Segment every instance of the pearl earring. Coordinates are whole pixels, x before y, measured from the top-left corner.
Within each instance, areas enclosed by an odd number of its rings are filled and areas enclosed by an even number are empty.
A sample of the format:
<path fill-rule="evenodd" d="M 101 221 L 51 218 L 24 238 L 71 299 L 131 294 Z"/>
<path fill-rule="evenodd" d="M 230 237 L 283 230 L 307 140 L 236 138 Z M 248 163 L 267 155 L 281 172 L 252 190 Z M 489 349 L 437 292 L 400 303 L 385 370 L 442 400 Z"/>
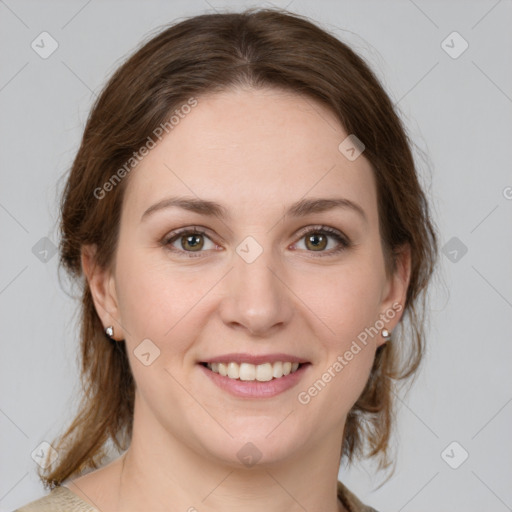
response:
<path fill-rule="evenodd" d="M 108 337 L 112 339 L 114 335 L 114 330 L 113 326 L 109 326 L 105 328 L 105 333 Z"/>
<path fill-rule="evenodd" d="M 382 328 L 381 334 L 384 339 L 384 340 L 388 341 L 391 337 L 391 333 L 388 329 L 384 328 L 383 330 Z"/>

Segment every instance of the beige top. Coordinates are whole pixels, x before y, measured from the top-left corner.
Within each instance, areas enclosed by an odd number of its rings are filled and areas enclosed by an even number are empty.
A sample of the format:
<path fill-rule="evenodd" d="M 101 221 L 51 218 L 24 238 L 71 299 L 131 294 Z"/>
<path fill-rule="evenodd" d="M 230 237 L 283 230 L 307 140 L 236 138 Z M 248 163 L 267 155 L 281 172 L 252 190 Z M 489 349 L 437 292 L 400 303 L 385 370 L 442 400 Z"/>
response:
<path fill-rule="evenodd" d="M 48 495 L 31 502 L 13 512 L 98 512 L 98 510 L 82 499 L 68 488 L 64 486 L 57 486 Z M 378 512 L 374 509 L 365 505 L 340 482 L 338 480 L 338 497 L 345 507 L 351 512 Z"/>

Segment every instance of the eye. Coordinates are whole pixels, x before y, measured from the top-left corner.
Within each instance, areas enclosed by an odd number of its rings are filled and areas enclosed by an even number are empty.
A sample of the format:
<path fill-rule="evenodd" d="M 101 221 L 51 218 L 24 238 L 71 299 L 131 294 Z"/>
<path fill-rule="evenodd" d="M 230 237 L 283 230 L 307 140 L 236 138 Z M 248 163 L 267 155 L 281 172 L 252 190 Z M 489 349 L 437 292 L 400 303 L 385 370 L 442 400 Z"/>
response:
<path fill-rule="evenodd" d="M 305 246 L 307 251 L 321 253 L 317 256 L 327 256 L 336 254 L 348 248 L 351 244 L 347 237 L 337 230 L 326 226 L 319 225 L 306 228 L 300 232 L 301 239 L 305 239 Z M 327 251 L 325 250 L 329 243 L 329 238 L 334 239 L 338 245 Z"/>
<path fill-rule="evenodd" d="M 193 229 L 185 228 L 184 229 L 171 233 L 161 242 L 172 251 L 178 253 L 188 253 L 187 257 L 198 257 L 195 255 L 189 253 L 201 253 L 203 248 L 205 248 L 205 238 L 210 242 L 211 246 L 205 249 L 214 249 L 216 246 L 206 234 L 206 232 L 200 229 L 194 228 Z"/>

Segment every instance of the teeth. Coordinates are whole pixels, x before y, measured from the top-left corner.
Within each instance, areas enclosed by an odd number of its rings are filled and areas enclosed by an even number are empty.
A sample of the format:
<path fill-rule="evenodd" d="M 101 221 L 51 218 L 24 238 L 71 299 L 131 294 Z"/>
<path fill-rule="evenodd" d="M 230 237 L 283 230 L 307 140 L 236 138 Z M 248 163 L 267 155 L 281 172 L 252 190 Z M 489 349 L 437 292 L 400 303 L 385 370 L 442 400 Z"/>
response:
<path fill-rule="evenodd" d="M 280 378 L 296 371 L 299 367 L 299 363 L 284 362 L 266 363 L 258 365 L 254 365 L 249 363 L 243 363 L 239 364 L 235 362 L 227 363 L 208 363 L 207 367 L 214 372 L 232 379 L 238 379 L 244 381 L 257 381 L 264 382 L 272 380 L 274 378 Z"/>

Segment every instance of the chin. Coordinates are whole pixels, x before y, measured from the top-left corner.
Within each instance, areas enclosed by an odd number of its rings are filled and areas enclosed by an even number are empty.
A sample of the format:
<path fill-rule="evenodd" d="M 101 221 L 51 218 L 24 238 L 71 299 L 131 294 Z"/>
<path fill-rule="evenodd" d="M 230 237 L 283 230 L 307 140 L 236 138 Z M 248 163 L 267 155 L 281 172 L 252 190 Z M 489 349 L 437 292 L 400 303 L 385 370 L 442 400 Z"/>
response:
<path fill-rule="evenodd" d="M 212 443 L 212 439 L 205 440 L 204 448 L 208 453 L 210 459 L 234 468 L 234 469 L 258 467 L 262 468 L 269 467 L 287 460 L 293 457 L 297 451 L 297 446 L 303 445 L 302 441 L 293 439 L 284 429 L 281 436 L 277 435 L 266 437 L 272 429 L 268 429 L 264 434 L 259 433 L 252 436 L 248 435 L 246 431 L 238 436 L 236 432 L 229 430 L 233 437 L 231 439 L 226 433 L 227 439 L 218 440 L 219 442 Z M 275 428 L 275 421 L 272 428 Z"/>

